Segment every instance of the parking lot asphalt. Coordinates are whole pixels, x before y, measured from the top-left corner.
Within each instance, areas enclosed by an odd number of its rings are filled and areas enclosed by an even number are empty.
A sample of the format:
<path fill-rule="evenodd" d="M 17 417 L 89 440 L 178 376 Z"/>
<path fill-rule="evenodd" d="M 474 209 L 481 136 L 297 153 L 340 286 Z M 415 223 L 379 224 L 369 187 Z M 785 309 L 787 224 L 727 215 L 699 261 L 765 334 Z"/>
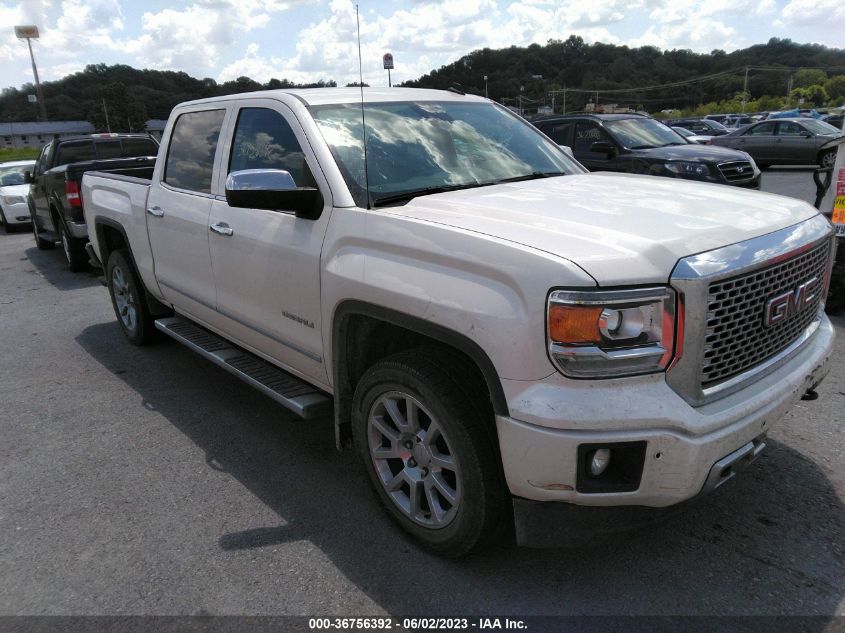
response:
<path fill-rule="evenodd" d="M 93 273 L 68 273 L 60 251 L 37 251 L 29 232 L 0 237 L 0 614 L 103 614 L 486 615 L 588 614 L 680 615 L 845 615 L 845 318 L 834 319 L 839 337 L 832 369 L 814 402 L 800 402 L 771 433 L 769 446 L 758 461 L 735 480 L 670 521 L 618 539 L 575 549 L 537 550 L 503 547 L 460 561 L 441 560 L 415 548 L 383 515 L 352 453 L 334 450 L 332 420 L 301 422 L 267 398 L 176 343 L 165 340 L 145 349 L 128 345 L 117 326 L 106 290 Z M 764 189 L 802 195 L 811 172 L 771 170 L 764 175 Z"/>

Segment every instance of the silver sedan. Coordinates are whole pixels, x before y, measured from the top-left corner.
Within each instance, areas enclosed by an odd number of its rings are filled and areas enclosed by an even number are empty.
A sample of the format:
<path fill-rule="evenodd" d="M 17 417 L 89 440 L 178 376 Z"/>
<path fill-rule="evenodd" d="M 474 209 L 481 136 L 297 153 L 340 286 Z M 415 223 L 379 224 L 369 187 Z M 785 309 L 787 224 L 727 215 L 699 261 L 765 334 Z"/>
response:
<path fill-rule="evenodd" d="M 774 164 L 811 165 L 819 164 L 824 167 L 832 167 L 836 156 L 836 146 L 835 139 L 842 137 L 845 133 L 828 124 L 814 119 L 804 118 L 784 118 L 763 121 L 737 130 L 729 134 L 712 138 L 711 143 L 744 151 L 750 154 L 761 169 Z"/>

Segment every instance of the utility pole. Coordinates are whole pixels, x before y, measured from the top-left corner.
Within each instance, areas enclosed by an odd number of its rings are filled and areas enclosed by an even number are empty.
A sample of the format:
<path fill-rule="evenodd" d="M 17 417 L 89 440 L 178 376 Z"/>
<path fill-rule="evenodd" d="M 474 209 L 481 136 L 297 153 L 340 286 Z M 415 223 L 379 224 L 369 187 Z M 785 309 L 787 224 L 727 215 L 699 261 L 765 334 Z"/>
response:
<path fill-rule="evenodd" d="M 108 132 L 111 133 L 110 125 L 109 120 L 108 113 L 106 105 L 106 101 L 104 97 L 103 97 L 102 101 L 103 105 L 104 113 Z"/>
<path fill-rule="evenodd" d="M 743 94 L 742 103 L 741 101 L 742 108 L 741 110 L 744 114 L 748 93 L 748 78 L 749 68 L 747 65 L 745 68 L 745 73 Z"/>
<path fill-rule="evenodd" d="M 488 77 L 489 76 L 485 75 L 483 76 L 485 88 L 485 98 L 489 98 L 488 91 Z"/>
<path fill-rule="evenodd" d="M 31 59 L 32 67 L 41 117 L 43 121 L 47 121 L 46 109 L 33 52 L 31 44 L 31 40 L 40 38 L 37 26 L 31 25 L 14 26 L 16 36 L 19 39 L 26 39 L 28 46 Z"/>
<path fill-rule="evenodd" d="M 787 107 L 792 104 L 791 103 L 791 96 L 793 81 L 793 77 L 794 76 L 790 75 L 788 80 L 787 97 Z"/>

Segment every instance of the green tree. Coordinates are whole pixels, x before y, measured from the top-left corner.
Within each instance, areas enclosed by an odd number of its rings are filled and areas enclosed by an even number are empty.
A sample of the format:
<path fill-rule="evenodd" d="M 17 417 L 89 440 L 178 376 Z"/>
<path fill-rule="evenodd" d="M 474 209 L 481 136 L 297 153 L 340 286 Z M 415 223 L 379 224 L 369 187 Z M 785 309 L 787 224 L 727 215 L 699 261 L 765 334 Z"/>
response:
<path fill-rule="evenodd" d="M 824 71 L 815 69 L 803 69 L 796 72 L 793 77 L 793 86 L 797 88 L 804 88 L 819 84 L 824 84 L 828 78 Z"/>
<path fill-rule="evenodd" d="M 829 96 L 825 90 L 824 86 L 816 84 L 803 88 L 798 88 L 793 90 L 790 95 L 793 102 L 803 98 L 804 100 L 804 106 L 822 106 L 829 100 Z"/>
<path fill-rule="evenodd" d="M 829 97 L 835 100 L 840 100 L 845 99 L 845 75 L 836 75 L 825 82 L 824 87 Z"/>

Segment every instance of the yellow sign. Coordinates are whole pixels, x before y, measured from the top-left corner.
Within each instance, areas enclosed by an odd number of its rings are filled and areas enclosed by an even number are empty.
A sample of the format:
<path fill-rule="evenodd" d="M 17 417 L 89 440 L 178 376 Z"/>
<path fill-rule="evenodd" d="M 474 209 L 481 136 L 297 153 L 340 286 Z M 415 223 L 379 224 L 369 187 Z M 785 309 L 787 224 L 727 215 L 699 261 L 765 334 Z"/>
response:
<path fill-rule="evenodd" d="M 845 195 L 843 196 L 837 196 L 834 201 L 834 205 L 832 217 L 832 222 L 835 224 L 845 224 Z"/>

